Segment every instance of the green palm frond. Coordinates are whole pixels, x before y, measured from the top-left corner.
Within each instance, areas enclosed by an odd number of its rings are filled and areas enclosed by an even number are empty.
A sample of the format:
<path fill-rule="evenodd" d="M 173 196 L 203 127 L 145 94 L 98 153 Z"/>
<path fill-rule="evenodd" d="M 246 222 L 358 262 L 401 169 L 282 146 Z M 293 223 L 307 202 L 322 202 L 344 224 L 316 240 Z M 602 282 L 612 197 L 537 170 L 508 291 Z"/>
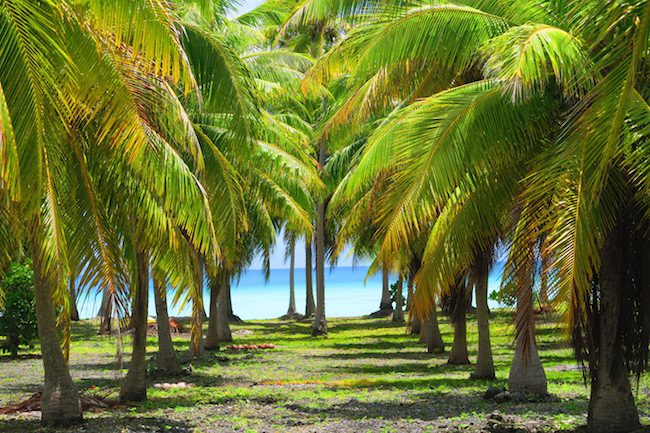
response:
<path fill-rule="evenodd" d="M 232 116 L 231 122 L 233 131 L 244 139 L 254 135 L 257 112 L 257 107 L 252 74 L 243 61 L 225 42 L 221 36 L 209 32 L 194 24 L 186 23 L 182 43 L 199 86 L 203 109 L 213 113 L 226 113 Z"/>
<path fill-rule="evenodd" d="M 505 90 L 512 95 L 513 100 L 544 92 L 551 82 L 555 81 L 567 98 L 580 98 L 593 86 L 594 79 L 589 75 L 593 67 L 590 62 L 587 51 L 583 48 L 582 43 L 569 33 L 559 28 L 545 25 L 525 25 L 511 28 L 500 36 L 490 39 L 483 50 L 487 58 L 485 66 L 485 76 L 505 81 Z"/>
<path fill-rule="evenodd" d="M 3 195 L 7 191 L 9 198 L 13 201 L 20 199 L 20 177 L 19 156 L 10 115 L 5 96 L 1 85 L 0 87 L 0 167 L 2 167 L 0 174 L 0 178 L 3 182 L 0 186 L 0 191 Z"/>
<path fill-rule="evenodd" d="M 95 33 L 114 49 L 119 49 L 124 45 L 129 46 L 142 71 L 150 72 L 160 77 L 171 77 L 176 83 L 182 79 L 188 89 L 193 86 L 191 71 L 184 56 L 181 44 L 178 37 L 177 24 L 170 8 L 170 3 L 163 0 L 127 0 L 103 1 L 69 0 L 72 5 L 83 12 L 78 16 L 82 23 L 91 27 Z"/>

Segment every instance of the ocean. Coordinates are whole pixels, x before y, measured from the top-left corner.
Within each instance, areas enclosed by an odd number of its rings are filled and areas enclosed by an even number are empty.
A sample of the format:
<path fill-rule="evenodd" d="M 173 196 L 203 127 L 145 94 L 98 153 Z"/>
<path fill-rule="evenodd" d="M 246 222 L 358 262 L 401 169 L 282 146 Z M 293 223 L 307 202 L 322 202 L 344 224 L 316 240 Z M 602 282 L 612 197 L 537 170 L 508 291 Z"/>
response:
<path fill-rule="evenodd" d="M 381 295 L 381 274 L 373 275 L 365 281 L 368 267 L 364 266 L 344 267 L 326 268 L 325 277 L 326 317 L 349 317 L 366 315 L 378 309 Z M 270 279 L 266 281 L 262 270 L 249 270 L 242 274 L 238 281 L 233 281 L 231 292 L 234 313 L 244 320 L 257 319 L 270 319 L 280 317 L 287 312 L 289 300 L 289 269 L 271 269 Z M 82 295 L 78 305 L 81 318 L 96 317 L 101 301 L 101 294 L 92 289 L 87 295 Z M 305 289 L 305 269 L 296 269 L 295 276 L 296 305 L 299 312 L 304 313 L 306 296 Z M 503 269 L 501 263 L 496 263 L 489 279 L 489 292 L 498 290 Z M 191 307 L 189 305 L 182 309 L 178 306 L 170 305 L 170 316 L 189 316 Z M 155 311 L 152 291 L 150 287 L 149 314 L 154 317 Z M 209 303 L 209 294 L 206 290 L 204 301 L 207 311 Z M 489 301 L 491 309 L 498 306 L 497 302 Z M 391 284 L 397 277 L 391 277 Z M 315 276 L 313 280 L 315 292 Z M 168 294 L 171 301 L 172 295 Z"/>

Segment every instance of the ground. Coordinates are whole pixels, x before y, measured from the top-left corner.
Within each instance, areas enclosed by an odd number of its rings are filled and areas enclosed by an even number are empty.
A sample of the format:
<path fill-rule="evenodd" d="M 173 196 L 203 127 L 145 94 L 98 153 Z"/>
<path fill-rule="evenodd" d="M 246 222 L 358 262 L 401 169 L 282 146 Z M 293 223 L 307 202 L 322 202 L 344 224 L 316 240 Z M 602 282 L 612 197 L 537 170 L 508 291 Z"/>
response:
<path fill-rule="evenodd" d="M 222 350 L 192 364 L 192 374 L 178 378 L 151 378 L 147 402 L 126 409 L 86 412 L 84 425 L 60 431 L 99 433 L 128 432 L 301 432 L 363 433 L 368 432 L 541 432 L 581 430 L 586 420 L 588 391 L 566 343 L 566 334 L 551 315 L 538 320 L 539 347 L 549 382 L 550 398 L 544 401 L 501 404 L 481 398 L 490 383 L 468 379 L 473 366 L 447 366 L 445 354 L 428 355 L 415 337 L 406 335 L 404 327 L 385 319 L 350 318 L 329 320 L 329 339 L 311 337 L 309 322 L 253 321 L 233 327 L 236 344 L 274 343 L 275 349 L 249 353 L 238 353 Z M 116 398 L 120 379 L 124 373 L 116 361 L 116 338 L 96 336 L 97 323 L 86 321 L 73 325 L 74 339 L 70 364 L 72 375 L 84 394 Z M 39 390 L 43 375 L 41 359 L 28 355 L 18 360 L 0 359 L 0 406 L 23 399 Z M 496 385 L 505 386 L 512 353 L 512 329 L 507 311 L 492 314 L 491 328 L 497 375 Z M 49 431 L 39 426 L 39 413 L 31 412 L 18 415 L 0 416 L 0 432 L 32 432 Z M 650 424 L 650 375 L 644 374 L 638 386 L 637 401 L 643 424 Z M 474 360 L 477 341 L 475 316 L 469 316 L 469 346 Z M 165 390 L 154 388 L 155 383 L 180 381 L 197 385 L 190 388 Z M 175 336 L 176 349 L 184 355 L 188 350 L 188 338 Z M 446 344 L 451 345 L 451 326 L 443 319 L 442 329 Z M 150 337 L 148 352 L 155 356 L 156 340 Z M 126 336 L 125 350 L 131 341 Z"/>

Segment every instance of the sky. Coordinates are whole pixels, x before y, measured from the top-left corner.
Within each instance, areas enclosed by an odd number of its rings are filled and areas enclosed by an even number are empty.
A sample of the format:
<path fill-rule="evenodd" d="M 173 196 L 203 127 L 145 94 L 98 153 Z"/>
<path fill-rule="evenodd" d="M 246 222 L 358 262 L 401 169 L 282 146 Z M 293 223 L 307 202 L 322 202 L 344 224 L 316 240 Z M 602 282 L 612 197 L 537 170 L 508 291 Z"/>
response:
<path fill-rule="evenodd" d="M 264 2 L 264 0 L 239 0 L 238 3 L 239 3 L 239 7 L 235 8 L 237 9 L 237 14 L 235 15 L 239 15 L 247 12 L 253 9 L 258 6 Z"/>
<path fill-rule="evenodd" d="M 277 234 L 277 239 L 275 247 L 271 255 L 271 269 L 282 269 L 289 268 L 289 259 L 285 259 L 285 247 L 286 243 L 284 239 L 284 235 L 282 232 Z M 341 254 L 337 263 L 337 267 L 369 266 L 371 260 L 364 260 L 354 263 L 353 257 L 348 247 Z M 296 243 L 295 264 L 297 269 L 305 268 L 305 250 L 304 239 Z M 249 269 L 262 269 L 262 264 L 261 257 L 256 257 L 253 261 Z"/>

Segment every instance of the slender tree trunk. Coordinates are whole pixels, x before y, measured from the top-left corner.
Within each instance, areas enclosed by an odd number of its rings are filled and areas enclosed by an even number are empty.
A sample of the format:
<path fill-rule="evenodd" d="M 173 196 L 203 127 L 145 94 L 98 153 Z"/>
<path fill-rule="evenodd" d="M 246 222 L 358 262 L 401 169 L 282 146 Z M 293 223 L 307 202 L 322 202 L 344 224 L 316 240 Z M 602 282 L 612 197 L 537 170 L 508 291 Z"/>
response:
<path fill-rule="evenodd" d="M 411 310 L 409 313 L 409 321 L 408 334 L 411 335 L 415 335 L 420 334 L 421 330 L 421 321 L 419 317 Z"/>
<path fill-rule="evenodd" d="M 316 236 L 316 290 L 317 300 L 316 311 L 312 327 L 312 335 L 316 336 L 320 335 L 327 336 L 327 325 L 325 311 L 325 288 L 324 277 L 325 255 L 325 226 L 326 198 L 318 205 L 316 227 L 315 226 Z M 321 172 L 326 162 L 326 144 L 324 140 L 319 143 L 319 155 L 318 160 Z"/>
<path fill-rule="evenodd" d="M 36 312 L 38 331 L 44 368 L 44 383 L 41 403 L 42 423 L 49 426 L 64 426 L 81 422 L 83 417 L 78 391 L 70 375 L 61 347 L 57 332 L 54 303 L 53 302 L 51 284 L 43 274 L 38 249 L 34 248 L 32 255 L 34 272 L 34 280 Z"/>
<path fill-rule="evenodd" d="M 100 318 L 100 326 L 98 332 L 99 335 L 110 335 L 112 326 L 111 322 L 113 306 L 113 302 L 111 294 L 106 290 L 102 290 L 102 299 L 100 307 L 97 316 L 101 317 Z"/>
<path fill-rule="evenodd" d="M 543 309 L 547 305 L 549 301 L 548 294 L 548 276 L 547 272 L 548 266 L 548 258 L 546 254 L 542 252 L 541 257 L 541 265 L 542 269 L 540 279 L 540 307 Z"/>
<path fill-rule="evenodd" d="M 287 312 L 287 316 L 293 316 L 297 315 L 296 303 L 295 298 L 295 243 L 293 239 L 290 242 L 290 260 L 289 283 L 290 295 L 289 306 Z"/>
<path fill-rule="evenodd" d="M 407 289 L 406 310 L 410 312 L 414 294 L 414 280 L 413 275 L 411 275 L 408 280 Z"/>
<path fill-rule="evenodd" d="M 620 228 L 616 228 L 609 236 L 602 253 L 600 277 L 600 302 L 596 311 L 595 323 L 596 330 L 595 347 L 592 347 L 591 378 L 591 392 L 588 415 L 588 428 L 591 433 L 618 433 L 629 432 L 640 428 L 639 417 L 624 361 L 622 337 L 619 331 L 623 298 L 625 291 L 622 280 L 625 269 L 623 260 L 625 256 Z"/>
<path fill-rule="evenodd" d="M 222 279 L 220 275 L 214 278 L 209 277 L 208 282 L 210 290 L 210 310 L 207 333 L 204 344 L 204 348 L 208 350 L 219 350 L 219 342 L 217 329 L 218 327 L 218 302 L 219 294 L 223 286 Z"/>
<path fill-rule="evenodd" d="M 389 271 L 387 267 L 383 265 L 382 272 L 382 293 L 379 308 L 380 311 L 388 311 L 392 312 L 393 311 L 390 293 L 389 276 Z"/>
<path fill-rule="evenodd" d="M 489 257 L 482 256 L 477 259 L 474 268 L 474 273 L 476 300 L 476 313 L 478 329 L 478 354 L 474 372 L 471 376 L 476 379 L 480 379 L 491 380 L 495 379 L 495 372 L 492 353 L 490 337 L 488 296 Z"/>
<path fill-rule="evenodd" d="M 427 344 L 427 353 L 442 353 L 445 351 L 444 342 L 439 327 L 437 316 L 436 306 L 434 302 L 427 318 L 422 322 L 420 334 L 421 336 L 421 341 Z"/>
<path fill-rule="evenodd" d="M 69 281 L 69 295 L 71 312 L 70 319 L 73 321 L 79 321 L 80 317 L 77 304 L 76 280 L 76 275 L 71 275 Z"/>
<path fill-rule="evenodd" d="M 462 365 L 469 364 L 467 344 L 467 325 L 466 321 L 467 303 L 467 289 L 464 283 L 459 283 L 454 289 L 453 297 L 451 308 L 451 317 L 453 324 L 454 334 L 454 338 L 448 362 L 449 364 Z"/>
<path fill-rule="evenodd" d="M 312 283 L 312 246 L 311 237 L 307 237 L 305 247 L 305 264 L 306 280 L 306 300 L 305 317 L 310 317 L 314 314 L 315 310 L 315 304 Z"/>
<path fill-rule="evenodd" d="M 167 299 L 166 288 L 164 282 L 157 278 L 154 272 L 153 278 L 155 307 L 156 309 L 156 315 L 158 339 L 158 345 L 157 368 L 164 371 L 173 372 L 180 370 L 173 344 L 170 330 L 169 321 Z"/>
<path fill-rule="evenodd" d="M 229 342 L 233 341 L 232 335 L 229 323 L 228 314 L 228 300 L 230 288 L 230 275 L 226 274 L 224 277 L 224 285 L 220 291 L 219 291 L 217 307 L 217 338 L 219 342 Z"/>
<path fill-rule="evenodd" d="M 132 311 L 132 322 L 134 326 L 132 354 L 128 371 L 122 383 L 120 391 L 120 401 L 125 402 L 144 401 L 147 397 L 147 387 L 146 342 L 148 300 L 149 270 L 149 263 L 147 255 L 144 251 L 136 250 L 137 281 L 134 284 L 135 292 Z"/>
<path fill-rule="evenodd" d="M 228 306 L 228 317 L 229 323 L 233 324 L 238 324 L 243 323 L 243 320 L 238 316 L 234 314 L 233 306 L 232 301 L 232 291 L 230 283 L 228 286 L 227 300 Z"/>
<path fill-rule="evenodd" d="M 392 321 L 400 323 L 404 323 L 403 299 L 402 286 L 403 288 L 403 278 L 400 276 L 397 283 L 396 304 L 392 317 Z"/>
<path fill-rule="evenodd" d="M 535 338 L 535 326 L 532 289 L 532 281 L 530 281 L 530 272 L 524 269 L 518 279 L 517 302 L 517 308 L 516 315 L 519 327 L 514 356 L 508 379 L 510 392 L 518 391 L 529 394 L 547 395 L 547 382 L 544 370 L 537 350 Z"/>

